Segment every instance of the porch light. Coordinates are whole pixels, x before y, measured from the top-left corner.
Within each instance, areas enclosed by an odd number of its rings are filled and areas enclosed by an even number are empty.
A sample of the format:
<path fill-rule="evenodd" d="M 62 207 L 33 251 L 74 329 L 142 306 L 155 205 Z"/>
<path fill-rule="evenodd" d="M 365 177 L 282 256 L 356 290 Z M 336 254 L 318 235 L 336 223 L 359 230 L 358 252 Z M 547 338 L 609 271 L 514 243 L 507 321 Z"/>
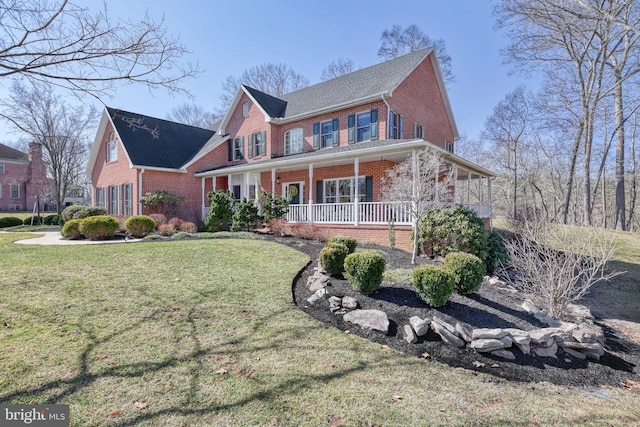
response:
<path fill-rule="evenodd" d="M 278 176 L 277 178 L 276 176 L 276 181 L 275 181 L 277 185 L 280 185 L 282 181 L 281 179 L 282 178 Z"/>

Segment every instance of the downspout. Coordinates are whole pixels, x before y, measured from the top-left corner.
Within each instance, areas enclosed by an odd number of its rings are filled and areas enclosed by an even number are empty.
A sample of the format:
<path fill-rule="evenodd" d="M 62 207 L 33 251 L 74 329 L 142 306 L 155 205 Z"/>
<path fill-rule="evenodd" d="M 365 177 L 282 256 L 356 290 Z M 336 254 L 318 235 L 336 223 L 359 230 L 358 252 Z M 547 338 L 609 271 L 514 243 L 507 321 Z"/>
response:
<path fill-rule="evenodd" d="M 389 120 L 389 112 L 393 110 L 391 108 L 390 106 L 385 98 L 385 94 L 382 94 L 381 97 L 382 101 L 383 101 L 387 108 L 387 113 L 385 122 L 386 124 L 385 134 L 385 138 L 388 138 Z M 383 139 L 381 138 L 379 137 L 379 139 Z"/>
<path fill-rule="evenodd" d="M 142 175 L 144 174 L 145 170 L 146 169 L 142 168 L 139 173 L 138 178 L 138 206 L 138 215 L 142 215 L 142 202 L 141 200 L 143 196 L 142 189 Z"/>

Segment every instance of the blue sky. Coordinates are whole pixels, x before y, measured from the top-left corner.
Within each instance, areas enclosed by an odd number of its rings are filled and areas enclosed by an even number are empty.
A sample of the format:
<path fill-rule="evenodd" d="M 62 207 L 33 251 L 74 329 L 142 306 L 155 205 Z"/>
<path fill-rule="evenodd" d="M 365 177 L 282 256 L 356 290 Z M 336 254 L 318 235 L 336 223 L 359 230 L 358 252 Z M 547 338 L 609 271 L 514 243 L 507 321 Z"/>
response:
<path fill-rule="evenodd" d="M 179 37 L 182 43 L 192 53 L 183 60 L 196 63 L 205 71 L 196 79 L 185 81 L 184 85 L 194 96 L 194 102 L 209 110 L 218 107 L 222 81 L 229 75 L 239 75 L 246 69 L 266 62 L 285 63 L 314 83 L 319 82 L 320 72 L 332 61 L 340 57 L 352 59 L 358 68 L 379 63 L 377 55 L 382 31 L 396 24 L 404 27 L 416 23 L 429 37 L 443 39 L 451 57 L 456 81 L 449 85 L 449 95 L 460 133 L 471 138 L 477 137 L 494 106 L 519 84 L 533 85 L 520 75 L 509 76 L 510 67 L 504 64 L 499 50 L 507 44 L 501 33 L 494 29 L 495 20 L 491 13 L 494 2 L 487 0 L 417 0 L 399 1 L 323 0 L 319 1 L 297 0 L 268 1 L 238 0 L 215 1 L 197 0 L 107 0 L 107 7 L 112 18 L 128 21 L 139 20 L 146 12 L 156 20 L 164 19 L 169 33 Z M 103 100 L 107 105 L 164 119 L 173 107 L 189 100 L 185 97 L 169 95 L 164 89 L 150 91 L 143 87 L 128 86 L 119 88 L 113 98 Z M 91 0 L 92 4 L 99 5 L 103 1 Z"/>

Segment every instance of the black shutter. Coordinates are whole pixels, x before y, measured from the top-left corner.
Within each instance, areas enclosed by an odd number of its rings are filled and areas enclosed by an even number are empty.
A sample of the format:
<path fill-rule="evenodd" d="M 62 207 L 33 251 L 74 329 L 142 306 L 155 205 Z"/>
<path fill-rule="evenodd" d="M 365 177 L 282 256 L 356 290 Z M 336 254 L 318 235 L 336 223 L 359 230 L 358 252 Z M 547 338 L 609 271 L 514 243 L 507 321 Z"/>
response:
<path fill-rule="evenodd" d="M 318 204 L 322 204 L 323 202 L 323 181 L 316 181 L 316 203 Z"/>
<path fill-rule="evenodd" d="M 267 143 L 266 138 L 266 131 L 262 131 L 262 148 L 261 155 L 266 155 L 266 147 Z"/>
<path fill-rule="evenodd" d="M 348 143 L 354 143 L 355 141 L 354 135 L 355 133 L 355 116 L 356 115 L 352 114 L 348 116 Z"/>
<path fill-rule="evenodd" d="M 404 139 L 404 119 L 403 115 L 400 115 L 399 118 L 399 139 Z"/>
<path fill-rule="evenodd" d="M 371 176 L 366 176 L 365 179 L 365 202 L 373 202 L 373 177 Z"/>
<path fill-rule="evenodd" d="M 376 109 L 372 109 L 371 112 L 371 140 L 377 140 L 378 138 L 378 110 Z"/>
<path fill-rule="evenodd" d="M 247 156 L 248 158 L 252 158 L 254 155 L 254 139 L 253 134 L 251 134 L 247 136 L 248 151 Z M 244 147 L 244 142 L 243 145 Z"/>
<path fill-rule="evenodd" d="M 234 149 L 233 144 L 234 146 L 233 138 L 230 138 L 228 141 L 228 160 L 229 162 L 233 161 L 233 153 Z"/>
<path fill-rule="evenodd" d="M 319 143 L 319 130 L 320 124 L 321 123 L 317 122 L 313 124 L 313 147 L 314 149 L 318 149 L 320 144 Z"/>
<path fill-rule="evenodd" d="M 333 144 L 334 147 L 339 146 L 339 122 L 338 118 L 336 118 L 332 120 L 333 136 L 332 134 Z"/>

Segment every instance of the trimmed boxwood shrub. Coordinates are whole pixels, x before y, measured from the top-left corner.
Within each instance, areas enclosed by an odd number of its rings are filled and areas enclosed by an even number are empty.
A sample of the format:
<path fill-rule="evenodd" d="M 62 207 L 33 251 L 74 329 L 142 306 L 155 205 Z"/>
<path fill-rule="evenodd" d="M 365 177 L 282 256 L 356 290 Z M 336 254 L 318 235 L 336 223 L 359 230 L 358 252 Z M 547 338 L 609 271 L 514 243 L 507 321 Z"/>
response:
<path fill-rule="evenodd" d="M 83 235 L 79 227 L 82 220 L 78 219 L 72 219 L 65 222 L 61 232 L 64 238 L 73 239 L 79 239 L 83 237 Z"/>
<path fill-rule="evenodd" d="M 356 249 L 357 243 L 356 239 L 351 237 L 345 236 L 334 236 L 330 238 L 329 238 L 327 242 L 328 245 L 337 243 L 342 244 L 344 244 L 348 249 L 350 254 L 354 253 Z"/>
<path fill-rule="evenodd" d="M 345 277 L 347 278 L 354 290 L 358 291 L 364 294 L 371 294 L 380 288 L 382 281 L 382 277 L 385 269 L 386 263 L 382 255 L 373 250 L 367 250 L 352 253 L 346 256 L 344 263 Z"/>
<path fill-rule="evenodd" d="M 341 275 L 344 271 L 344 261 L 347 255 L 349 255 L 349 248 L 345 245 L 340 243 L 326 244 L 320 252 L 319 259 L 322 268 L 329 274 L 333 276 L 336 275 Z"/>
<path fill-rule="evenodd" d="M 43 220 L 45 225 L 59 225 L 61 217 L 61 216 L 56 214 L 52 214 L 44 217 Z"/>
<path fill-rule="evenodd" d="M 33 225 L 39 225 L 43 224 L 43 218 L 39 216 L 35 215 L 35 216 L 24 218 L 24 220 L 22 222 L 23 225 L 31 225 L 33 221 Z"/>
<path fill-rule="evenodd" d="M 99 215 L 95 216 L 92 216 L 85 218 L 80 221 L 79 230 L 83 235 L 92 240 L 105 240 L 113 237 L 116 231 L 119 229 L 120 225 L 118 219 L 107 215 Z"/>
<path fill-rule="evenodd" d="M 155 221 L 151 217 L 144 215 L 136 215 L 128 218 L 125 222 L 125 228 L 128 234 L 136 238 L 141 238 L 149 234 L 154 231 L 156 225 Z"/>
<path fill-rule="evenodd" d="M 81 209 L 85 207 L 84 205 L 77 204 L 73 204 L 69 206 L 68 206 L 63 210 L 61 214 L 62 220 L 66 222 L 73 218 L 74 214 Z"/>
<path fill-rule="evenodd" d="M 444 266 L 454 274 L 456 282 L 454 286 L 454 290 L 461 294 L 470 294 L 476 292 L 480 289 L 485 272 L 485 267 L 483 262 L 475 255 L 462 252 L 451 252 L 444 258 Z"/>
<path fill-rule="evenodd" d="M 413 284 L 416 290 L 417 296 L 432 307 L 441 307 L 445 305 L 454 289 L 455 277 L 451 271 L 443 266 L 425 265 L 421 265 L 413 268 Z"/>
<path fill-rule="evenodd" d="M 81 219 L 96 216 L 107 216 L 107 208 L 100 206 L 83 206 L 82 208 L 76 211 L 73 215 L 73 219 Z"/>
<path fill-rule="evenodd" d="M 23 221 L 21 219 L 14 217 L 0 217 L 0 228 L 12 227 L 16 226 L 23 225 Z"/>

